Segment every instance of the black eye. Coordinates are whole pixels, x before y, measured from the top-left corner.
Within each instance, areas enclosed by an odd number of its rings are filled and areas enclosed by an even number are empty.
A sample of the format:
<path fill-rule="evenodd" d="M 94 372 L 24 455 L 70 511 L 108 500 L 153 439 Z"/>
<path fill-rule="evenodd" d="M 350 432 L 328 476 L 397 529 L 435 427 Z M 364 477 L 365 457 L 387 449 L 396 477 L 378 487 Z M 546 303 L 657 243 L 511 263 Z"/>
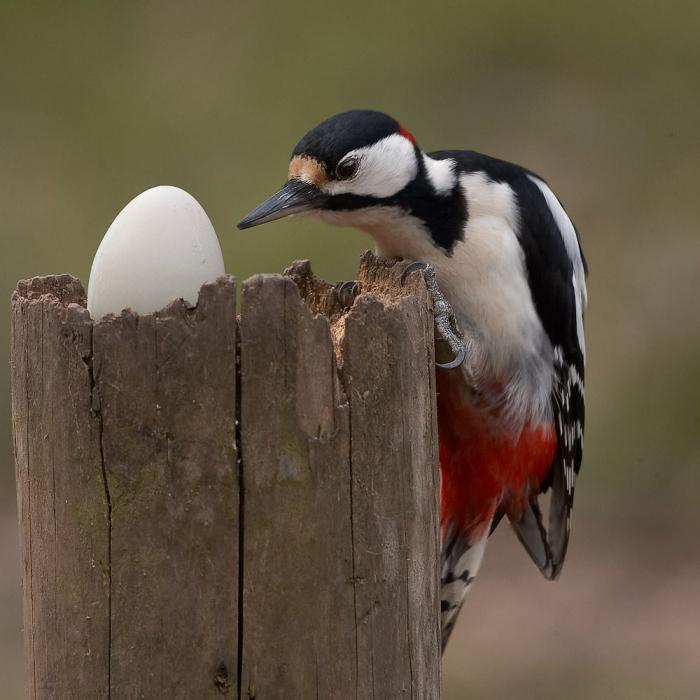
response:
<path fill-rule="evenodd" d="M 360 162 L 359 158 L 352 156 L 345 159 L 338 164 L 335 171 L 338 179 L 343 180 L 351 178 L 357 173 Z"/>

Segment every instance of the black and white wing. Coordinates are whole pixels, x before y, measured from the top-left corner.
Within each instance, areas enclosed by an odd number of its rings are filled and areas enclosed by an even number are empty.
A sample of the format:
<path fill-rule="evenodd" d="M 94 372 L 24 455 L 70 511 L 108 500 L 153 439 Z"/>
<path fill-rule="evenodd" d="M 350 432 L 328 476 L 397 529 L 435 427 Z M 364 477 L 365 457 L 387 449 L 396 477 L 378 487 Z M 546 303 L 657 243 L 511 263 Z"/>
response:
<path fill-rule="evenodd" d="M 534 173 L 514 164 L 471 151 L 442 151 L 429 154 L 435 158 L 454 158 L 465 172 L 484 171 L 492 181 L 507 183 L 516 195 L 519 217 L 518 239 L 523 251 L 530 290 L 535 308 L 553 349 L 554 380 L 550 398 L 553 419 L 557 437 L 557 451 L 548 475 L 540 486 L 540 494 L 551 490 L 548 527 L 545 527 L 537 498 L 533 499 L 520 520 L 511 523 L 522 544 L 545 576 L 550 579 L 556 578 L 561 569 L 567 549 L 576 477 L 581 466 L 584 423 L 584 379 L 585 351 L 583 317 L 587 301 L 586 286 L 587 269 L 575 228 L 560 202 L 546 183 Z M 504 514 L 497 511 L 493 528 Z"/>
<path fill-rule="evenodd" d="M 551 489 L 548 526 L 545 530 L 538 500 L 533 501 L 521 520 L 512 524 L 522 543 L 547 578 L 555 579 L 561 571 L 568 544 L 576 478 L 581 465 L 585 414 L 584 388 L 585 344 L 583 328 L 583 316 L 587 301 L 585 276 L 587 271 L 576 230 L 561 204 L 546 183 L 533 174 L 526 173 L 527 182 L 520 180 L 515 188 L 519 199 L 521 219 L 520 241 L 523 246 L 533 300 L 553 347 L 554 379 L 551 396 L 551 404 L 557 438 L 557 450 L 549 475 L 541 485 L 541 493 Z"/>

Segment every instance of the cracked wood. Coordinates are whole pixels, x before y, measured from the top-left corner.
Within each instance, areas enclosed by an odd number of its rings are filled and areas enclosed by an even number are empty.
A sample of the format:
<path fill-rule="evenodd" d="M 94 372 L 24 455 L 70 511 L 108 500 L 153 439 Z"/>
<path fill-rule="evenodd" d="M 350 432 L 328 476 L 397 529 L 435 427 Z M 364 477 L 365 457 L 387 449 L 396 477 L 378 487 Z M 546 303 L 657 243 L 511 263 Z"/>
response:
<path fill-rule="evenodd" d="M 25 697 L 33 699 L 78 697 L 107 698 L 109 658 L 108 509 L 103 483 L 100 453 L 99 419 L 92 410 L 92 385 L 91 366 L 92 324 L 84 305 L 84 291 L 79 281 L 67 275 L 34 279 L 21 282 L 12 298 L 12 341 L 11 354 L 13 423 L 22 563 L 25 682 Z"/>
<path fill-rule="evenodd" d="M 241 330 L 244 523 L 242 693 L 267 700 L 299 698 L 436 700 L 439 696 L 440 672 L 437 557 L 438 553 L 438 484 L 433 357 L 433 325 L 430 301 L 421 280 L 399 284 L 400 267 L 367 254 L 358 275 L 359 295 L 349 312 L 337 305 L 331 286 L 313 277 L 308 263 L 295 263 L 286 277 L 259 275 L 244 283 Z"/>
<path fill-rule="evenodd" d="M 244 283 L 239 353 L 236 346 L 235 289 L 231 278 L 203 287 L 196 309 L 177 301 L 159 313 L 140 317 L 128 312 L 92 324 L 79 281 L 65 275 L 21 282 L 13 298 L 13 416 L 22 544 L 27 697 L 335 699 L 439 699 L 438 504 L 432 314 L 425 288 L 417 276 L 401 287 L 397 265 L 366 255 L 358 275 L 359 295 L 350 309 L 340 306 L 331 286 L 314 277 L 307 262 L 294 264 L 286 276 L 259 275 Z M 237 356 L 240 362 L 240 394 L 236 382 Z"/>
<path fill-rule="evenodd" d="M 94 368 L 102 415 L 102 444 L 111 508 L 111 637 L 110 676 L 111 698 L 235 698 L 237 685 L 238 537 L 238 489 L 235 436 L 236 375 L 235 326 L 235 283 L 230 279 L 203 286 L 196 309 L 189 308 L 180 300 L 154 315 L 140 316 L 127 312 L 94 325 Z"/>

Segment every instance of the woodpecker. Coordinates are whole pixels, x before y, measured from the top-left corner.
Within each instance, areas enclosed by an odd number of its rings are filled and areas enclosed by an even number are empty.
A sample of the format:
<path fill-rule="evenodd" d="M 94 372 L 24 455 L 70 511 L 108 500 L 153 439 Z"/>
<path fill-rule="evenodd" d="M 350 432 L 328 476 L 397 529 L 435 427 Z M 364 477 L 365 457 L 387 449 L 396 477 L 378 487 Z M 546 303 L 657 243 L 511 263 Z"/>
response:
<path fill-rule="evenodd" d="M 583 319 L 587 301 L 587 267 L 575 226 L 545 180 L 526 168 L 472 151 L 422 151 L 413 135 L 395 119 L 374 110 L 352 110 L 332 116 L 308 132 L 293 149 L 286 185 L 240 222 L 241 229 L 295 214 L 309 214 L 338 225 L 354 227 L 372 235 L 379 254 L 423 265 L 432 294 L 448 301 L 462 341 L 442 323 L 435 327 L 458 355 L 457 361 L 436 366 L 441 488 L 441 623 L 443 651 L 466 593 L 479 570 L 487 539 L 505 515 L 527 551 L 546 579 L 555 579 L 561 571 L 568 545 L 575 484 L 582 460 L 585 349 Z M 545 524 L 540 499 L 549 491 L 549 515 Z"/>

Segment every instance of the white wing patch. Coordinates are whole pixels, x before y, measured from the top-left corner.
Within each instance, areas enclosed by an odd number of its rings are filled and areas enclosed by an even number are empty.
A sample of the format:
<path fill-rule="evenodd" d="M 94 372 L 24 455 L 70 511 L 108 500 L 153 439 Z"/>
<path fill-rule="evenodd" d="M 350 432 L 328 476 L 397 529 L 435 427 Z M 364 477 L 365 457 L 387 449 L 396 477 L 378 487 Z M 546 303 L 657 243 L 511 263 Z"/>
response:
<path fill-rule="evenodd" d="M 563 239 L 565 246 L 573 267 L 573 273 L 572 284 L 574 289 L 577 315 L 577 336 L 580 348 L 585 362 L 585 342 L 583 330 L 583 313 L 587 304 L 587 293 L 584 268 L 579 245 L 574 225 L 556 196 L 545 182 L 534 176 L 528 174 L 528 178 L 536 185 L 543 195 Z"/>

